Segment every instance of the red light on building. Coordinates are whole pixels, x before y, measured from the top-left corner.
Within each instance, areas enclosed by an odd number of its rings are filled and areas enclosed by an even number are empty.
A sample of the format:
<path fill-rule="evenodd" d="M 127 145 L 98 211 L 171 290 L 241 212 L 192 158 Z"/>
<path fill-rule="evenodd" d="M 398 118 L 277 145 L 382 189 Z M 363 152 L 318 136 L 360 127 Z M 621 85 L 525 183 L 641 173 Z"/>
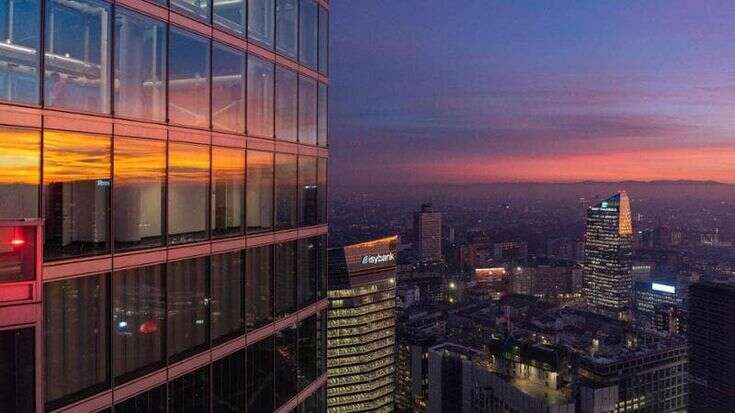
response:
<path fill-rule="evenodd" d="M 152 334 L 157 333 L 159 329 L 157 323 L 153 320 L 148 320 L 140 325 L 138 331 L 142 334 Z"/>
<path fill-rule="evenodd" d="M 10 245 L 14 247 L 19 247 L 25 245 L 26 241 L 22 239 L 18 238 L 15 238 L 10 241 Z"/>

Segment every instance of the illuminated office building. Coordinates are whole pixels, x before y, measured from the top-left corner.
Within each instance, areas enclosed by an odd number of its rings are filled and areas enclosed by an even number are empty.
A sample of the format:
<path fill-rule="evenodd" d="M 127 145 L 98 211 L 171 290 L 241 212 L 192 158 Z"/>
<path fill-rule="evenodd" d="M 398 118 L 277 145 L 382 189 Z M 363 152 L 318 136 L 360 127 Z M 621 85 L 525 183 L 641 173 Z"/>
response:
<path fill-rule="evenodd" d="M 327 404 L 329 413 L 374 412 L 392 412 L 394 403 L 395 327 L 395 290 L 397 237 L 394 236 L 329 250 L 329 302 L 327 336 L 327 363 L 328 367 Z"/>
<path fill-rule="evenodd" d="M 420 211 L 414 212 L 414 221 L 415 241 L 417 244 L 418 260 L 429 262 L 437 262 L 443 260 L 442 249 L 442 213 L 434 210 L 431 204 L 423 204 Z"/>
<path fill-rule="evenodd" d="M 587 212 L 584 267 L 585 271 L 585 292 L 587 303 L 592 310 L 614 317 L 625 318 L 629 315 L 631 297 L 633 286 L 631 272 L 633 232 L 632 228 L 630 202 L 626 193 L 622 191 L 599 203 L 589 208 Z"/>
<path fill-rule="evenodd" d="M 7 236 L 8 245 L 0 245 L 0 362 L 6 379 L 0 381 L 0 395 L 0 411 L 217 412 L 323 411 L 326 391 L 326 220 L 328 0 L 4 0 L 0 10 L 0 219 L 43 218 L 43 247 L 39 255 L 38 286 L 30 290 L 13 282 L 13 258 L 24 240 Z M 25 291 L 38 311 L 7 302 L 8 297 L 22 297 Z"/>

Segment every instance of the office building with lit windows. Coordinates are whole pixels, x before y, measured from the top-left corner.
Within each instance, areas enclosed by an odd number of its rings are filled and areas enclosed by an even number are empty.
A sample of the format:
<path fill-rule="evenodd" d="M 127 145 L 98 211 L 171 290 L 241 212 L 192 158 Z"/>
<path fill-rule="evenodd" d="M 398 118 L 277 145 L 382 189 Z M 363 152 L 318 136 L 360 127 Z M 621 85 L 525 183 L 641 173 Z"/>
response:
<path fill-rule="evenodd" d="M 326 394 L 326 220 L 328 0 L 7 0 L 0 2 L 0 349 L 0 412 L 219 412 L 324 411 Z"/>
<path fill-rule="evenodd" d="M 622 191 L 587 209 L 584 268 L 585 272 L 584 288 L 587 304 L 594 311 L 617 318 L 629 318 L 633 285 L 631 273 L 633 237 L 630 203 L 627 193 Z"/>
<path fill-rule="evenodd" d="M 380 239 L 329 250 L 328 293 L 329 304 L 327 327 L 327 412 L 332 413 L 373 412 L 392 412 L 394 408 L 395 324 L 395 310 L 396 300 L 395 289 L 397 236 Z"/>

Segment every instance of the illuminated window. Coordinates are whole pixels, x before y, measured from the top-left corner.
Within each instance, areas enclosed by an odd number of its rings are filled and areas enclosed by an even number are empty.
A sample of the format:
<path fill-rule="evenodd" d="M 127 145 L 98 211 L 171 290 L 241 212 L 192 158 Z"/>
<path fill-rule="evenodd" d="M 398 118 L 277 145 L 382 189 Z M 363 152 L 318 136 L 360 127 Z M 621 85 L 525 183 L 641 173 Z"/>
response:
<path fill-rule="evenodd" d="M 109 251 L 109 207 L 111 167 L 110 144 L 110 137 L 59 131 L 45 131 L 44 136 L 44 161 L 43 169 L 45 224 L 44 250 L 46 259 L 56 259 L 104 253 Z"/>

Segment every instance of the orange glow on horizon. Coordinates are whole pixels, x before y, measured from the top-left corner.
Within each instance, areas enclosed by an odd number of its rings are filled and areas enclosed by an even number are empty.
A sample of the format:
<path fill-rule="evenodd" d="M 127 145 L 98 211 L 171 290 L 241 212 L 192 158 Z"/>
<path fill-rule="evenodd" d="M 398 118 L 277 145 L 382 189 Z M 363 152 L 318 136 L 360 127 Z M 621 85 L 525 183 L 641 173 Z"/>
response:
<path fill-rule="evenodd" d="M 482 158 L 460 159 L 455 163 L 444 163 L 434 162 L 409 165 L 412 174 L 417 172 L 431 182 L 462 183 L 525 182 L 576 182 L 588 180 L 603 181 L 640 180 L 644 181 L 663 180 L 708 180 L 735 184 L 735 147 L 731 146 L 713 147 L 657 149 L 642 151 L 625 151 L 605 153 L 570 154 L 551 154 L 543 156 L 503 156 Z"/>

